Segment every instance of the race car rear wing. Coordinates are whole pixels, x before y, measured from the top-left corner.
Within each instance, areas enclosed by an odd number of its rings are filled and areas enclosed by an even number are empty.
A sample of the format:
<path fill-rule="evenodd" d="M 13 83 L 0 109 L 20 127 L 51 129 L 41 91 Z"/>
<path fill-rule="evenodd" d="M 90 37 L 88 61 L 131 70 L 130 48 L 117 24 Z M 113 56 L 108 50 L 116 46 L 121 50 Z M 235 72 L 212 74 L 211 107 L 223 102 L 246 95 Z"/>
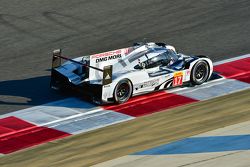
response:
<path fill-rule="evenodd" d="M 106 85 L 112 83 L 112 65 L 104 66 L 104 68 L 102 69 L 98 69 L 100 68 L 94 67 L 89 65 L 72 59 L 62 56 L 62 50 L 60 49 L 58 49 L 53 51 L 52 66 L 52 70 L 56 68 L 61 66 L 62 64 L 62 59 L 74 63 L 78 64 L 87 68 L 90 68 L 99 71 L 103 73 L 102 85 Z M 51 77 L 53 77 L 52 75 Z"/>

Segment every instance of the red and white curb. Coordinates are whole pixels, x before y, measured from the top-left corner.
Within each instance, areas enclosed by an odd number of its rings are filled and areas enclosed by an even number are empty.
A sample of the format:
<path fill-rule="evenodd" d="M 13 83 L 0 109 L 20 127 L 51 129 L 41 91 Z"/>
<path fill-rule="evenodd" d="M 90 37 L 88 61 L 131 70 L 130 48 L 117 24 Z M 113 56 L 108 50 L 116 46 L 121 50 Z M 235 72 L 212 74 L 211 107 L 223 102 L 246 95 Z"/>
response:
<path fill-rule="evenodd" d="M 146 115 L 166 109 L 199 101 L 209 99 L 238 91 L 250 88 L 250 54 L 235 58 L 215 63 L 215 71 L 220 72 L 225 78 L 215 80 L 196 87 L 188 88 L 181 88 L 144 95 L 133 98 L 124 104 L 99 107 L 75 98 L 70 98 L 33 107 L 3 115 L 0 116 L 0 154 L 7 154 L 26 148 L 43 143 L 75 134 L 77 134 L 104 127 L 133 119 L 141 116 Z"/>

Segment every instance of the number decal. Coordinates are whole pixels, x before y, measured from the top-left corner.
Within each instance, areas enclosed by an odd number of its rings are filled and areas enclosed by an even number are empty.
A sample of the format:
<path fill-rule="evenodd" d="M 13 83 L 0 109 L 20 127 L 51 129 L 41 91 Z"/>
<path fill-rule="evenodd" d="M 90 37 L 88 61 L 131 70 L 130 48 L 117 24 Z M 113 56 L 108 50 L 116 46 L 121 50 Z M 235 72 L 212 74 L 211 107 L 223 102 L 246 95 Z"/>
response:
<path fill-rule="evenodd" d="M 183 72 L 175 72 L 174 74 L 173 83 L 173 87 L 180 86 L 183 84 Z"/>

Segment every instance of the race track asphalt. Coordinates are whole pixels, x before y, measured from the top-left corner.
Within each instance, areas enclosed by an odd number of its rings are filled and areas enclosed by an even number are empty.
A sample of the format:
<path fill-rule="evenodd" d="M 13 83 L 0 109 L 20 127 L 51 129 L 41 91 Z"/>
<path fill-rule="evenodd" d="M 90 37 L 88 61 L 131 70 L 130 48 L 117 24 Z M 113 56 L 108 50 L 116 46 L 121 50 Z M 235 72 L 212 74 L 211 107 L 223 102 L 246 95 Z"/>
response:
<path fill-rule="evenodd" d="M 209 56 L 215 61 L 248 53 L 250 53 L 250 40 L 249 36 L 250 32 L 250 1 L 246 0 L 240 0 L 236 1 L 228 0 L 202 0 L 198 1 L 194 0 L 178 0 L 174 1 L 168 0 L 107 0 L 103 1 L 91 0 L 76 0 L 72 1 L 64 0 L 35 0 L 31 1 L 13 0 L 0 0 L 0 114 L 2 114 L 59 99 L 72 95 L 64 94 L 58 94 L 49 89 L 49 78 L 51 62 L 51 50 L 58 48 L 63 48 L 63 52 L 70 57 L 75 57 L 114 49 L 128 46 L 137 41 L 141 41 L 145 38 L 149 41 L 159 41 L 174 45 L 181 52 L 188 54 L 200 54 Z"/>

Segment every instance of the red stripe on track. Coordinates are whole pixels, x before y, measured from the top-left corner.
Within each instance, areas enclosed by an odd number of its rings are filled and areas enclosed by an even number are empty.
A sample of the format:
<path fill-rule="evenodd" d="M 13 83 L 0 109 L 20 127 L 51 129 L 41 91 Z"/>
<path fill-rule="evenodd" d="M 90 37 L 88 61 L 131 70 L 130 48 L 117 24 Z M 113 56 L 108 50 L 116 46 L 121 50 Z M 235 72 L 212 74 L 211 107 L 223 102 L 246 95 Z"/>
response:
<path fill-rule="evenodd" d="M 198 101 L 193 99 L 175 94 L 167 93 L 165 91 L 161 91 L 161 92 L 152 93 L 134 97 L 126 103 L 118 105 L 105 106 L 103 107 L 107 110 L 113 110 L 117 112 L 132 116 L 137 117 L 157 112 L 163 110 L 190 103 Z"/>
<path fill-rule="evenodd" d="M 0 153 L 5 154 L 11 153 L 22 149 L 37 145 L 43 143 L 51 141 L 57 139 L 65 137 L 70 135 L 70 134 L 53 129 L 45 127 L 39 127 L 37 126 L 20 119 L 15 117 L 8 117 L 6 118 L 0 119 Z"/>
<path fill-rule="evenodd" d="M 250 58 L 245 58 L 243 59 L 242 59 L 227 63 L 215 66 L 214 69 L 214 71 L 218 72 L 225 77 L 228 78 L 240 80 L 240 81 L 250 83 Z"/>

